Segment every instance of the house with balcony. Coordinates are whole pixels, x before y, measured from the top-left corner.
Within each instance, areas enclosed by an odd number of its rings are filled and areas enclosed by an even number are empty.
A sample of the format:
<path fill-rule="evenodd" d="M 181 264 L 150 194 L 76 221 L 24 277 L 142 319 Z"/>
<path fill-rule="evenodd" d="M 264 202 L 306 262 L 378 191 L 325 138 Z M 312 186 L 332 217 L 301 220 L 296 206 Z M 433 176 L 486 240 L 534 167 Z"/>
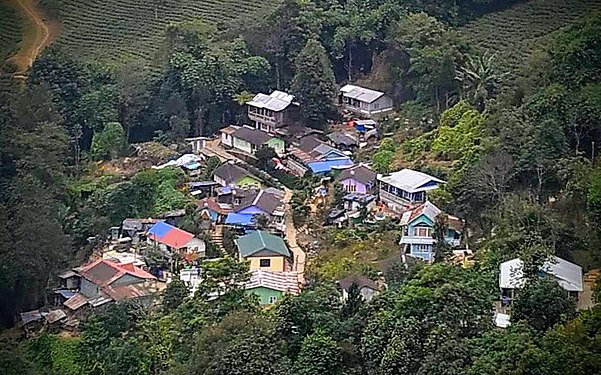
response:
<path fill-rule="evenodd" d="M 384 204 L 390 209 L 395 212 L 402 213 L 426 201 L 428 192 L 437 189 L 441 184 L 445 184 L 446 182 L 430 175 L 409 169 L 405 169 L 383 176 L 379 175 L 378 178 L 380 202 Z"/>
<path fill-rule="evenodd" d="M 403 231 L 403 235 L 400 241 L 401 248 L 404 253 L 423 260 L 429 262 L 433 260 L 433 247 L 436 241 L 434 237 L 434 227 L 437 217 L 443 212 L 431 202 L 427 201 L 413 209 L 405 212 L 402 216 L 400 224 Z M 454 216 L 446 215 L 446 222 L 447 229 L 443 239 L 452 247 L 460 246 L 463 229 L 463 221 Z"/>
<path fill-rule="evenodd" d="M 298 107 L 298 103 L 294 103 L 294 96 L 284 92 L 276 90 L 269 95 L 261 93 L 257 94 L 252 100 L 246 103 L 248 107 L 248 117 L 254 124 L 255 128 L 268 133 L 275 133 L 277 129 L 293 124 L 295 121 Z"/>
<path fill-rule="evenodd" d="M 362 87 L 348 84 L 341 88 L 339 101 L 342 108 L 352 112 L 369 118 L 379 116 L 393 111 L 393 100 L 382 92 Z"/>

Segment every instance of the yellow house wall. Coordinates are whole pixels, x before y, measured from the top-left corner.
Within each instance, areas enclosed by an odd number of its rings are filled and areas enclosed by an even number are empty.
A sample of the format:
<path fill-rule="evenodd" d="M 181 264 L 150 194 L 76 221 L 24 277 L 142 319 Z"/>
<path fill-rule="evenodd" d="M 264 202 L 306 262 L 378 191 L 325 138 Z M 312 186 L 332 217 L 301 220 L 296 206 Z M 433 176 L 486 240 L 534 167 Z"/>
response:
<path fill-rule="evenodd" d="M 281 272 L 285 271 L 285 258 L 282 256 L 275 256 L 273 257 L 251 257 L 247 258 L 247 261 L 250 261 L 250 270 L 260 269 L 275 272 Z M 260 259 L 271 259 L 270 267 L 260 267 Z"/>

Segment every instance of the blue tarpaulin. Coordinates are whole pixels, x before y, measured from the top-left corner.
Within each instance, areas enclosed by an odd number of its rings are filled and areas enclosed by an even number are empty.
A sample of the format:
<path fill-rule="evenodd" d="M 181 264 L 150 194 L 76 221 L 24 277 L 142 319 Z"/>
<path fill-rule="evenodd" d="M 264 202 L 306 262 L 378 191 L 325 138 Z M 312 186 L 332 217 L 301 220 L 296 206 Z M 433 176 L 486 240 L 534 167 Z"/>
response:
<path fill-rule="evenodd" d="M 254 222 L 253 215 L 244 214 L 230 213 L 226 216 L 225 224 L 234 225 L 249 226 L 254 224 Z"/>
<path fill-rule="evenodd" d="M 329 173 L 333 167 L 344 166 L 353 166 L 353 161 L 349 158 L 340 158 L 340 159 L 321 161 L 311 162 L 306 165 L 311 169 L 312 173 L 316 174 L 325 173 Z"/>
<path fill-rule="evenodd" d="M 162 237 L 167 234 L 167 233 L 173 229 L 173 227 L 165 223 L 165 222 L 160 221 L 155 224 L 149 229 L 148 233 L 158 237 Z"/>

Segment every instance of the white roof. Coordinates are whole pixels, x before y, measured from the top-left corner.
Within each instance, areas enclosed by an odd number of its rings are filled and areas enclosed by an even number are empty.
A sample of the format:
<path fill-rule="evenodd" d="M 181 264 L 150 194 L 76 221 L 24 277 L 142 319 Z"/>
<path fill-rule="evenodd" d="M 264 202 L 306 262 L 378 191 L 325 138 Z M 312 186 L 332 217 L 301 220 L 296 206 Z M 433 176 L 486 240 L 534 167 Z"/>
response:
<path fill-rule="evenodd" d="M 558 257 L 553 256 L 543 264 L 541 271 L 554 277 L 557 281 L 565 290 L 583 292 L 583 272 L 581 267 Z M 524 282 L 522 268 L 524 263 L 518 258 L 505 262 L 500 265 L 500 273 L 499 286 L 503 289 L 513 289 L 521 287 Z"/>
<path fill-rule="evenodd" d="M 498 327 L 502 328 L 506 328 L 510 326 L 511 324 L 510 319 L 510 315 L 502 313 L 495 313 L 495 325 Z"/>
<path fill-rule="evenodd" d="M 246 289 L 252 289 L 260 287 L 276 290 L 289 293 L 296 295 L 300 292 L 297 273 L 295 272 L 274 272 L 262 270 L 251 270 L 250 281 L 245 286 Z"/>
<path fill-rule="evenodd" d="M 343 96 L 348 97 L 364 102 L 370 103 L 376 100 L 385 94 L 385 93 L 358 86 L 352 85 L 346 85 L 339 90 L 343 93 Z"/>
<path fill-rule="evenodd" d="M 378 180 L 386 183 L 403 190 L 412 193 L 423 191 L 433 190 L 437 188 L 437 185 L 425 187 L 422 186 L 432 181 L 436 182 L 439 184 L 446 182 L 430 175 L 409 169 L 404 169 L 385 176 L 378 176 Z"/>
<path fill-rule="evenodd" d="M 261 93 L 257 94 L 252 100 L 245 104 L 260 108 L 264 108 L 273 111 L 278 112 L 283 110 L 293 103 L 294 96 L 281 91 L 277 91 L 277 90 L 268 95 Z"/>

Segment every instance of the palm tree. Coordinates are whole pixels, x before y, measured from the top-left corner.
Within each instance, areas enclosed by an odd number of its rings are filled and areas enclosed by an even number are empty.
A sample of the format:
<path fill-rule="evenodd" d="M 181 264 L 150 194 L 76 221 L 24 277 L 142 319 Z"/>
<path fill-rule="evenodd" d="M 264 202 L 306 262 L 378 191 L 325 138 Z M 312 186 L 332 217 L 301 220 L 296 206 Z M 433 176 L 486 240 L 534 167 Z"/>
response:
<path fill-rule="evenodd" d="M 486 52 L 474 58 L 468 55 L 464 65 L 457 70 L 455 79 L 461 83 L 465 98 L 474 104 L 478 109 L 483 110 L 487 101 L 496 97 L 502 83 L 509 74 L 508 72 L 497 73 L 496 55 Z"/>

